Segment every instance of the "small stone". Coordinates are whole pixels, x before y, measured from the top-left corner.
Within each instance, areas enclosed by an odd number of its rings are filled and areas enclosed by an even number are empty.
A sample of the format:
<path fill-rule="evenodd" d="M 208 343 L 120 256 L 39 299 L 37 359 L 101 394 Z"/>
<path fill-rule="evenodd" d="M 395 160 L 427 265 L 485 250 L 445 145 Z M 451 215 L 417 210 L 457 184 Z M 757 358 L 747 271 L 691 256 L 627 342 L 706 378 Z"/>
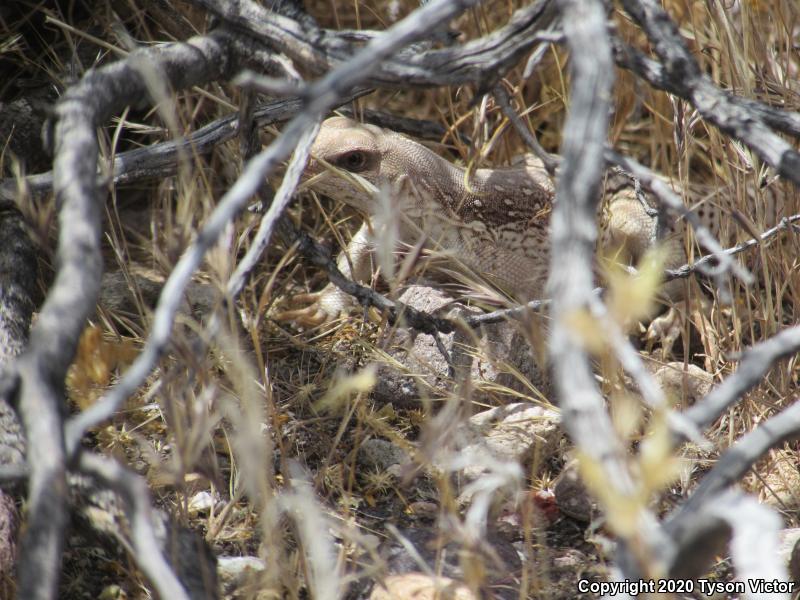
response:
<path fill-rule="evenodd" d="M 446 577 L 434 577 L 416 572 L 398 575 L 393 575 L 386 578 L 382 584 L 377 584 L 370 596 L 370 600 L 478 600 L 466 585 Z"/>
<path fill-rule="evenodd" d="M 469 373 L 472 381 L 473 401 L 497 404 L 499 400 L 519 399 L 518 394 L 531 394 L 530 384 L 544 395 L 549 394 L 549 385 L 535 361 L 520 324 L 509 322 L 501 322 L 467 332 L 461 330 L 439 337 L 457 371 Z M 444 397 L 453 394 L 454 384 L 447 362 L 431 336 L 397 328 L 383 346 L 379 359 L 383 364 L 379 370 L 378 382 L 371 395 L 377 403 L 391 403 L 395 406 L 413 406 L 423 397 Z M 451 316 L 455 313 L 468 316 L 479 312 L 455 301 L 443 291 L 423 285 L 412 285 L 400 296 L 399 301 L 418 310 L 440 316 Z"/>
<path fill-rule="evenodd" d="M 410 462 L 408 454 L 400 447 L 388 441 L 376 438 L 372 438 L 363 442 L 359 448 L 358 455 L 358 462 L 362 469 L 383 472 L 396 465 L 404 466 Z"/>
<path fill-rule="evenodd" d="M 188 504 L 188 508 L 189 514 L 193 515 L 206 512 L 212 509 L 215 504 L 214 496 L 207 491 L 201 491 L 194 495 L 190 500 Z"/>
<path fill-rule="evenodd" d="M 788 565 L 792 581 L 800 581 L 800 528 L 783 529 L 779 534 L 779 549 L 778 553 L 784 564 Z"/>
<path fill-rule="evenodd" d="M 556 504 L 563 514 L 583 522 L 590 522 L 597 513 L 597 508 L 579 477 L 577 461 L 571 461 L 564 469 L 555 481 L 553 489 L 555 496 Z"/>
<path fill-rule="evenodd" d="M 654 378 L 666 395 L 674 398 L 683 399 L 682 406 L 692 405 L 710 392 L 714 385 L 713 376 L 698 366 L 693 364 L 686 365 L 682 362 L 671 362 L 658 368 L 654 374 Z"/>
<path fill-rule="evenodd" d="M 439 513 L 439 506 L 437 503 L 424 501 L 416 501 L 409 504 L 408 508 L 414 517 L 421 519 L 435 519 Z"/>
<path fill-rule="evenodd" d="M 218 558 L 217 563 L 217 573 L 221 584 L 225 594 L 230 594 L 247 583 L 250 580 L 265 570 L 265 565 L 259 558 L 250 556 L 238 557 L 229 557 L 223 556 Z"/>
<path fill-rule="evenodd" d="M 558 412 L 530 403 L 515 403 L 483 411 L 473 416 L 455 431 L 456 448 L 462 453 L 473 454 L 487 453 L 496 460 L 511 461 L 523 464 L 536 454 L 540 460 L 545 460 L 557 449 L 562 436 L 559 426 L 560 416 Z M 461 473 L 467 481 L 472 481 L 486 471 L 480 464 L 464 468 Z M 447 470 L 447 465 L 435 460 L 433 467 L 441 471 Z"/>
<path fill-rule="evenodd" d="M 563 554 L 554 558 L 553 563 L 554 568 L 563 570 L 580 568 L 585 566 L 589 562 L 586 555 L 575 549 L 567 549 Z"/>
<path fill-rule="evenodd" d="M 788 568 L 789 568 L 790 580 L 797 582 L 800 581 L 800 538 L 798 538 L 793 547 L 791 553 Z"/>

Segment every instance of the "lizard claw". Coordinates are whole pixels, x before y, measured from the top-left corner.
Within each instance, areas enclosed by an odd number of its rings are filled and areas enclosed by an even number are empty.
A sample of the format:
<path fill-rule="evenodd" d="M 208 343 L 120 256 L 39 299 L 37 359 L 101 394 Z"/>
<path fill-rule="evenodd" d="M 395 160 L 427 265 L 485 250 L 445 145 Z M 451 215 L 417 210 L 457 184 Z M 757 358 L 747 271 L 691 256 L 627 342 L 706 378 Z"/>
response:
<path fill-rule="evenodd" d="M 316 327 L 332 320 L 333 316 L 328 313 L 321 305 L 322 302 L 323 292 L 314 292 L 310 293 L 302 293 L 291 297 L 290 304 L 303 303 L 309 305 L 302 308 L 281 311 L 272 316 L 274 320 L 281 322 L 294 322 L 304 327 Z"/>
<path fill-rule="evenodd" d="M 303 293 L 297 294 L 291 297 L 291 302 L 294 303 L 315 304 L 319 305 L 323 295 L 323 290 L 318 292 L 313 292 Z M 291 310 L 286 312 L 292 312 Z"/>
<path fill-rule="evenodd" d="M 296 309 L 283 311 L 273 316 L 274 320 L 283 322 L 292 321 L 305 327 L 315 327 L 325 323 L 331 319 L 329 315 L 317 306 L 313 305 L 300 309 Z"/>
<path fill-rule="evenodd" d="M 349 307 L 350 298 L 343 292 L 329 284 L 321 292 L 303 293 L 291 297 L 291 303 L 306 303 L 310 305 L 301 308 L 283 311 L 272 316 L 275 320 L 283 322 L 293 321 L 304 327 L 316 327 L 332 321 Z"/>

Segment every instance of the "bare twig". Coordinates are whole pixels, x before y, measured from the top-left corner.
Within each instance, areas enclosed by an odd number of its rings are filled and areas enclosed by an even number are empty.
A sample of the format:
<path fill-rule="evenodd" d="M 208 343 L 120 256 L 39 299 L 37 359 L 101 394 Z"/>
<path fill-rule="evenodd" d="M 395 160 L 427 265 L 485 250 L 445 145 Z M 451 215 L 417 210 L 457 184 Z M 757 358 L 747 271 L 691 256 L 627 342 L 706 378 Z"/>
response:
<path fill-rule="evenodd" d="M 739 103 L 732 101 L 730 95 L 718 88 L 708 76 L 703 73 L 687 47 L 675 24 L 656 0 L 622 0 L 624 8 L 646 33 L 656 53 L 662 61 L 663 75 L 671 84 L 676 94 L 692 103 L 705 119 L 730 136 L 741 141 L 754 151 L 762 160 L 796 185 L 800 186 L 800 154 L 788 143 L 772 131 L 764 121 L 761 112 L 752 110 L 752 103 Z"/>
<path fill-rule="evenodd" d="M 757 238 L 753 238 L 730 248 L 725 249 L 719 254 L 723 254 L 727 256 L 733 256 L 769 240 L 784 231 L 793 231 L 800 234 L 800 229 L 794 224 L 800 221 L 800 215 L 793 215 L 784 218 L 775 226 L 766 230 Z M 689 277 L 692 274 L 698 271 L 702 273 L 713 263 L 717 261 L 718 254 L 709 254 L 691 263 L 688 263 L 676 269 L 666 270 L 665 277 L 667 281 Z"/>
<path fill-rule="evenodd" d="M 390 324 L 394 324 L 402 317 L 405 324 L 423 333 L 434 335 L 439 333 L 446 334 L 453 332 L 456 326 L 455 322 L 423 312 L 401 303 L 392 301 L 370 288 L 361 285 L 349 279 L 340 271 L 335 261 L 323 247 L 304 232 L 297 232 L 298 246 L 299 251 L 316 266 L 323 269 L 326 273 L 331 283 L 354 298 L 363 306 L 373 306 L 387 313 Z"/>
<path fill-rule="evenodd" d="M 291 159 L 285 175 L 268 211 L 262 218 L 259 228 L 247 252 L 228 281 L 227 292 L 231 298 L 236 298 L 241 290 L 249 274 L 256 265 L 263 253 L 269 245 L 274 228 L 292 198 L 310 154 L 310 149 L 319 130 L 319 123 L 305 131 L 298 142 Z"/>
<path fill-rule="evenodd" d="M 434 0 L 400 21 L 382 35 L 375 37 L 347 63 L 329 73 L 319 81 L 309 86 L 307 105 L 304 111 L 295 116 L 282 133 L 266 150 L 251 160 L 232 188 L 225 194 L 199 234 L 197 239 L 184 253 L 170 275 L 162 292 L 155 312 L 152 332 L 142 352 L 117 385 L 90 408 L 70 420 L 67 426 L 67 448 L 73 453 L 86 429 L 110 417 L 147 377 L 168 344 L 175 315 L 179 307 L 183 291 L 205 254 L 216 242 L 217 238 L 230 221 L 241 211 L 269 174 L 290 154 L 297 144 L 316 124 L 329 109 L 340 101 L 342 96 L 361 83 L 377 70 L 382 61 L 393 55 L 398 49 L 418 39 L 466 9 L 478 0 L 464 0 L 460 2 Z M 284 207 L 276 207 L 276 212 Z"/>
<path fill-rule="evenodd" d="M 454 85 L 478 83 L 487 90 L 511 67 L 520 61 L 533 45 L 539 43 L 537 34 L 550 24 L 553 14 L 551 0 L 539 0 L 533 4 L 517 10 L 506 25 L 483 37 L 458 46 L 420 52 L 418 47 L 400 49 L 386 60 L 376 64 L 376 68 L 361 80 L 366 85 L 401 88 L 411 86 Z M 299 22 L 274 13 L 248 0 L 237 1 L 195 0 L 231 26 L 286 54 L 298 64 L 319 74 L 348 63 L 360 53 L 364 41 L 378 39 L 383 34 L 372 31 L 332 31 L 318 28 L 307 21 Z M 430 8 L 431 2 L 407 17 L 410 27 L 425 32 L 414 37 L 414 41 L 425 40 L 428 33 L 436 30 L 428 27 L 432 19 L 438 24 L 447 22 L 449 18 L 439 19 Z M 456 15 L 476 0 L 460 0 L 450 3 L 449 9 Z"/>
<path fill-rule="evenodd" d="M 545 168 L 550 175 L 555 175 L 556 170 L 560 163 L 560 157 L 550 154 L 542 147 L 524 124 L 517 113 L 513 108 L 508 94 L 502 85 L 497 85 L 492 92 L 498 102 L 503 112 L 509 120 L 517 133 L 542 162 Z"/>
<path fill-rule="evenodd" d="M 612 38 L 614 45 L 614 52 L 615 62 L 621 67 L 631 71 L 654 87 L 668 92 L 689 101 L 686 90 L 681 81 L 671 77 L 662 63 L 647 56 L 639 50 L 626 45 L 616 38 Z M 730 91 L 720 90 L 732 103 L 758 116 L 769 126 L 777 130 L 795 137 L 800 137 L 800 114 L 776 107 L 770 106 L 756 100 L 736 95 Z"/>
<path fill-rule="evenodd" d="M 800 403 L 797 399 L 781 412 L 771 417 L 743 436 L 732 446 L 724 451 L 712 469 L 703 478 L 700 484 L 677 512 L 675 518 L 680 518 L 681 513 L 694 510 L 718 496 L 723 490 L 736 482 L 762 457 L 771 449 L 800 437 Z"/>
<path fill-rule="evenodd" d="M 160 550 L 160 546 L 153 528 L 153 519 L 148 488 L 145 480 L 131 472 L 115 461 L 89 452 L 81 452 L 78 465 L 82 472 L 101 481 L 104 485 L 118 493 L 124 501 L 127 516 L 131 526 L 132 554 L 138 565 L 150 582 L 160 598 L 182 600 L 189 600 L 189 597 Z"/>
<path fill-rule="evenodd" d="M 646 368 L 641 356 L 635 349 L 618 324 L 610 316 L 604 304 L 598 297 L 594 297 L 591 302 L 591 312 L 604 332 L 606 340 L 623 369 L 635 382 L 646 404 L 654 409 L 663 411 L 666 415 L 671 430 L 682 437 L 702 446 L 708 446 L 697 426 L 682 414 L 672 410 L 668 405 L 663 391 L 659 386 L 652 375 Z"/>
<path fill-rule="evenodd" d="M 114 184 L 126 184 L 144 180 L 174 175 L 177 171 L 178 157 L 183 151 L 202 155 L 235 136 L 239 125 L 238 114 L 231 114 L 211 122 L 179 140 L 171 140 L 124 152 L 115 155 L 112 171 L 112 180 Z M 253 121 L 256 126 L 263 127 L 289 120 L 303 108 L 302 99 L 293 98 L 258 104 L 253 110 Z M 34 196 L 44 195 L 52 189 L 54 174 L 50 171 L 25 177 L 23 183 L 29 193 Z M 11 199 L 15 196 L 18 183 L 13 179 L 0 180 L 0 199 Z M 368 89 L 362 88 L 342 97 L 343 104 L 372 91 Z M 98 177 L 98 186 L 107 185 L 107 181 Z"/>
<path fill-rule="evenodd" d="M 671 519 L 665 527 L 675 543 L 675 551 L 669 576 L 682 579 L 700 578 L 716 555 L 724 550 L 729 540 L 732 559 L 737 580 L 789 581 L 785 565 L 776 559 L 780 554 L 778 550 L 778 534 L 781 528 L 781 520 L 772 510 L 760 504 L 753 498 L 739 492 L 730 490 L 716 495 L 713 502 L 708 502 L 690 512 L 681 512 L 681 519 Z M 741 597 L 755 600 L 766 595 L 752 588 Z M 789 598 L 788 594 L 769 594 L 770 598 Z"/>
<path fill-rule="evenodd" d="M 552 295 L 552 328 L 549 344 L 551 363 L 565 428 L 578 448 L 604 472 L 608 484 L 625 497 L 634 494 L 634 484 L 627 465 L 625 448 L 616 435 L 602 397 L 595 382 L 589 358 L 582 344 L 567 322 L 570 315 L 588 308 L 593 300 L 592 263 L 596 233 L 595 214 L 607 132 L 613 70 L 604 9 L 601 2 L 563 0 L 558 4 L 564 16 L 562 20 L 571 56 L 572 101 L 564 130 L 561 154 L 563 159 L 558 178 L 556 197 L 551 220 L 551 264 L 548 287 Z M 664 557 L 666 542 L 650 512 L 643 508 L 639 513 L 640 532 L 633 546 L 638 550 L 637 564 L 630 566 L 636 572 L 652 568 L 658 569 Z"/>
<path fill-rule="evenodd" d="M 741 358 L 737 371 L 712 390 L 708 395 L 685 412 L 685 416 L 696 424 L 698 428 L 705 429 L 729 407 L 742 398 L 743 394 L 759 383 L 764 375 L 781 359 L 800 351 L 800 325 L 785 329 L 776 335 L 745 350 Z"/>

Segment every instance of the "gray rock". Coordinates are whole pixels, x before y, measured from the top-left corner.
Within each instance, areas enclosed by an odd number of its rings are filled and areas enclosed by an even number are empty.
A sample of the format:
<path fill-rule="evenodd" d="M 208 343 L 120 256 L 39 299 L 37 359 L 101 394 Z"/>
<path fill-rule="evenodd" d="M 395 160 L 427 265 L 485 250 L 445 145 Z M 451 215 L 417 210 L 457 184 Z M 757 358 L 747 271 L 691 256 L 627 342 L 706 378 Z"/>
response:
<path fill-rule="evenodd" d="M 375 438 L 364 441 L 360 446 L 358 452 L 358 463 L 360 467 L 369 470 L 385 471 L 395 465 L 404 465 L 410 462 L 410 458 L 406 452 L 398 446 L 388 441 Z"/>
<path fill-rule="evenodd" d="M 467 483 L 480 477 L 486 470 L 479 459 L 482 454 L 500 462 L 515 462 L 526 468 L 535 454 L 541 460 L 546 460 L 558 449 L 562 435 L 559 425 L 561 416 L 555 411 L 530 403 L 516 403 L 487 410 L 475 415 L 457 427 L 452 436 L 453 448 L 458 454 L 478 457 L 474 465 L 467 466 L 458 473 L 460 483 Z M 440 472 L 450 470 L 445 462 L 450 456 L 446 453 L 433 460 L 432 469 Z M 467 503 L 470 499 L 462 494 L 459 498 L 460 503 Z"/>
<path fill-rule="evenodd" d="M 573 461 L 566 465 L 554 483 L 553 489 L 557 506 L 562 513 L 577 520 L 588 523 L 599 514 L 597 506 L 589 494 L 582 482 L 579 475 L 577 461 Z"/>
<path fill-rule="evenodd" d="M 246 556 L 242 557 L 223 556 L 218 558 L 217 565 L 217 573 L 225 595 L 231 594 L 248 583 L 253 581 L 259 574 L 265 570 L 265 565 L 259 558 Z"/>
<path fill-rule="evenodd" d="M 519 398 L 519 394 L 532 395 L 531 385 L 546 397 L 550 391 L 542 371 L 535 362 L 521 322 L 504 322 L 485 326 L 477 330 L 461 330 L 439 337 L 451 358 L 457 377 L 454 381 L 448 365 L 431 336 L 400 327 L 384 344 L 388 358 L 379 370 L 379 381 L 373 391 L 373 398 L 380 403 L 392 403 L 397 406 L 415 405 L 421 398 L 442 397 L 453 393 L 456 381 L 463 381 L 465 373 L 471 378 L 472 397 L 476 402 L 497 403 Z M 441 316 L 462 314 L 466 316 L 478 312 L 457 302 L 438 289 L 414 284 L 406 290 L 399 301 L 414 308 Z"/>

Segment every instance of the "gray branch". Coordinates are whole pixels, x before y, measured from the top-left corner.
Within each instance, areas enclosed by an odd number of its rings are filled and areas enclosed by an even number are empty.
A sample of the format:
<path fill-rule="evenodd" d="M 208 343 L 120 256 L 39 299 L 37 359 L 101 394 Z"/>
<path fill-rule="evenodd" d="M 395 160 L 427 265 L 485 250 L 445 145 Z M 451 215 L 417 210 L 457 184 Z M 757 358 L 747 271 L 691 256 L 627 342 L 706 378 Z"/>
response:
<path fill-rule="evenodd" d="M 578 448 L 604 470 L 607 482 L 625 496 L 633 493 L 634 485 L 627 467 L 627 451 L 616 435 L 595 380 L 588 355 L 565 319 L 575 311 L 588 310 L 593 300 L 592 265 L 596 234 L 596 206 L 599 199 L 599 183 L 603 168 L 613 73 L 610 47 L 604 9 L 601 1 L 560 0 L 559 6 L 564 16 L 562 20 L 570 52 L 571 102 L 564 130 L 556 195 L 551 221 L 551 265 L 548 285 L 552 299 L 552 328 L 549 345 L 553 375 L 565 428 Z M 658 565 L 667 551 L 664 537 L 651 513 L 643 510 L 638 549 Z M 641 562 L 633 562 L 625 574 L 633 576 L 640 571 Z"/>
<path fill-rule="evenodd" d="M 800 187 L 800 154 L 787 142 L 774 133 L 763 119 L 763 111 L 751 110 L 753 103 L 735 102 L 702 71 L 687 47 L 675 24 L 656 0 L 621 0 L 625 9 L 642 28 L 662 62 L 662 79 L 668 80 L 676 94 L 692 103 L 706 120 L 730 136 L 741 141 L 754 151 L 762 160 L 796 185 Z"/>
<path fill-rule="evenodd" d="M 785 329 L 776 335 L 745 350 L 741 358 L 737 371 L 728 377 L 700 401 L 686 411 L 685 416 L 703 430 L 712 423 L 726 410 L 741 399 L 746 392 L 758 384 L 766 373 L 781 359 L 791 356 L 800 351 L 800 325 Z"/>
<path fill-rule="evenodd" d="M 712 469 L 704 477 L 689 499 L 678 510 L 673 519 L 680 519 L 683 514 L 697 510 L 704 504 L 714 500 L 720 493 L 735 483 L 761 458 L 771 449 L 800 437 L 800 403 L 796 398 L 793 404 L 781 412 L 771 417 L 743 436 L 732 446 L 724 451 Z"/>
<path fill-rule="evenodd" d="M 551 0 L 539 0 L 533 4 L 517 10 L 506 25 L 485 36 L 458 46 L 441 49 L 422 48 L 420 44 L 406 48 L 398 47 L 397 52 L 378 63 L 362 81 L 366 85 L 400 88 L 479 83 L 487 92 L 501 76 L 522 59 L 539 40 L 536 34 L 550 24 L 554 12 Z M 298 64 L 319 74 L 348 64 L 361 52 L 364 42 L 382 38 L 382 33 L 371 31 L 333 31 L 319 28 L 309 20 L 296 21 L 268 10 L 249 0 L 194 0 L 234 28 L 287 55 Z M 446 23 L 469 6 L 475 4 L 476 0 L 457 0 L 433 10 L 428 3 L 405 19 L 411 30 L 425 31 L 413 37 L 413 42 L 424 40 L 435 30 L 429 27 L 429 22 Z M 312 98 L 309 86 L 307 97 Z"/>
<path fill-rule="evenodd" d="M 233 138 L 236 134 L 239 124 L 238 114 L 231 114 L 215 120 L 198 129 L 182 139 L 172 140 L 115 154 L 112 172 L 112 183 L 117 184 L 125 184 L 175 175 L 178 170 L 178 157 L 187 154 L 207 154 L 217 146 Z M 253 109 L 253 121 L 259 128 L 289 120 L 303 108 L 303 102 L 299 97 L 262 103 Z M 53 184 L 53 172 L 48 172 L 27 176 L 22 182 L 27 192 L 34 196 L 41 196 L 51 191 Z M 16 197 L 18 181 L 11 179 L 0 180 L 0 200 Z M 368 89 L 358 89 L 342 98 L 342 102 L 348 102 L 370 92 Z M 98 187 L 110 183 L 98 176 L 97 183 Z"/>
<path fill-rule="evenodd" d="M 142 352 L 126 372 L 121 381 L 98 402 L 72 419 L 67 425 L 67 448 L 73 453 L 86 429 L 110 417 L 143 382 L 153 368 L 168 344 L 174 319 L 184 290 L 205 254 L 215 243 L 222 231 L 245 206 L 279 164 L 288 157 L 300 141 L 342 97 L 369 78 L 388 57 L 392 56 L 401 48 L 421 38 L 477 2 L 473 0 L 454 2 L 447 0 L 433 0 L 393 26 L 383 34 L 375 37 L 348 62 L 330 72 L 319 81 L 310 85 L 306 108 L 292 119 L 278 138 L 264 151 L 249 161 L 243 173 L 229 191 L 224 195 L 193 243 L 181 257 L 164 286 L 156 309 L 152 331 Z"/>
<path fill-rule="evenodd" d="M 187 42 L 133 52 L 127 59 L 89 72 L 75 85 L 67 90 L 56 106 L 52 134 L 55 149 L 54 188 L 59 208 L 59 233 L 55 279 L 31 333 L 29 345 L 0 385 L 2 391 L 14 389 L 7 380 L 18 376 L 17 399 L 27 439 L 37 441 L 29 446 L 27 458 L 29 471 L 27 525 L 20 546 L 18 595 L 22 598 L 42 599 L 55 598 L 67 510 L 66 461 L 62 417 L 64 406 L 63 382 L 87 318 L 94 310 L 102 270 L 100 250 L 100 191 L 96 184 L 98 150 L 94 130 L 120 108 L 149 96 L 141 69 L 155 69 L 177 89 L 222 77 L 232 69 L 225 32 L 220 32 Z"/>
<path fill-rule="evenodd" d="M 662 63 L 647 56 L 639 50 L 626 45 L 618 39 L 614 38 L 614 54 L 617 65 L 631 71 L 654 87 L 680 97 L 686 100 L 690 99 L 682 82 L 672 77 Z M 800 114 L 748 98 L 743 97 L 726 90 L 719 90 L 728 100 L 736 106 L 752 113 L 762 120 L 767 125 L 781 132 L 800 138 Z"/>

